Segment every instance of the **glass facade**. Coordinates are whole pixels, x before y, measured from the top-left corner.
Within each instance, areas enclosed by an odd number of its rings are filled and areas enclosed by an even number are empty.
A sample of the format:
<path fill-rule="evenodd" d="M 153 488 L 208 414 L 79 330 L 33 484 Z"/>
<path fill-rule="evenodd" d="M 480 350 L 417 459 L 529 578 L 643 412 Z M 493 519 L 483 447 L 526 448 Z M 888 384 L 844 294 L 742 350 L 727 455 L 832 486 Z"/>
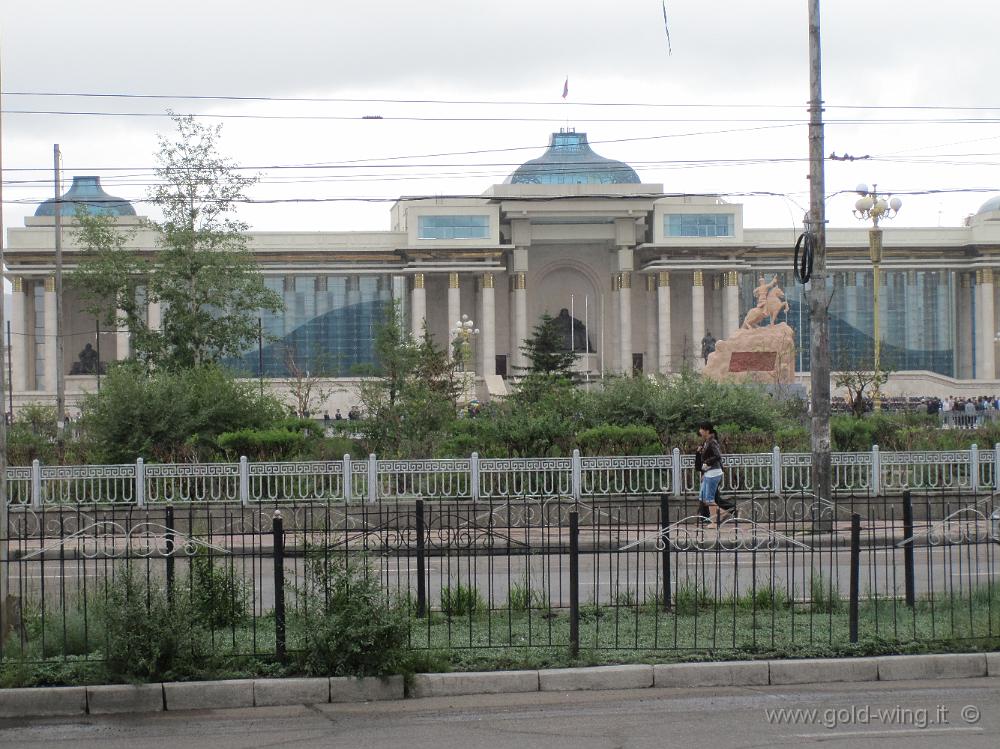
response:
<path fill-rule="evenodd" d="M 488 239 L 490 235 L 489 215 L 423 215 L 418 217 L 418 238 L 435 240 L 468 239 Z"/>
<path fill-rule="evenodd" d="M 712 214 L 665 214 L 664 219 L 664 234 L 669 237 L 733 237 L 734 215 L 726 213 Z"/>
<path fill-rule="evenodd" d="M 881 360 L 886 368 L 892 370 L 925 370 L 956 377 L 955 337 L 955 274 L 950 271 L 891 271 L 881 271 L 880 307 Z M 831 361 L 835 369 L 871 366 L 874 347 L 873 329 L 874 315 L 873 273 L 869 271 L 831 272 L 835 291 L 830 310 Z M 810 371 L 810 329 L 808 307 L 802 287 L 789 272 L 774 273 L 765 271 L 741 274 L 741 320 L 755 303 L 753 292 L 762 274 L 768 281 L 776 274 L 790 307 L 786 320 L 784 313 L 778 321 L 785 321 L 795 330 L 797 347 L 797 371 Z"/>
<path fill-rule="evenodd" d="M 263 334 L 263 377 L 285 377 L 298 372 L 329 377 L 358 375 L 374 364 L 374 344 L 375 332 L 391 299 L 391 277 L 387 275 L 292 275 L 265 277 L 265 285 L 282 296 L 285 308 L 279 313 L 265 312 L 261 314 Z M 252 376 L 260 374 L 257 345 L 229 364 L 242 375 Z"/>

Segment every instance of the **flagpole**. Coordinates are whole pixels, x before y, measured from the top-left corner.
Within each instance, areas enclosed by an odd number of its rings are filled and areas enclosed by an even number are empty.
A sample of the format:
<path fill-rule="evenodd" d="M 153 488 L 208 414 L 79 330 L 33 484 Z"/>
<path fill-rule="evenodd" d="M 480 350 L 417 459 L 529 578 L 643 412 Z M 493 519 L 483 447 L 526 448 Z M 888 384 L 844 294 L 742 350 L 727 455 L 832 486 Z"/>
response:
<path fill-rule="evenodd" d="M 571 326 L 571 353 L 575 353 L 575 295 L 571 293 L 571 304 L 570 308 Z"/>

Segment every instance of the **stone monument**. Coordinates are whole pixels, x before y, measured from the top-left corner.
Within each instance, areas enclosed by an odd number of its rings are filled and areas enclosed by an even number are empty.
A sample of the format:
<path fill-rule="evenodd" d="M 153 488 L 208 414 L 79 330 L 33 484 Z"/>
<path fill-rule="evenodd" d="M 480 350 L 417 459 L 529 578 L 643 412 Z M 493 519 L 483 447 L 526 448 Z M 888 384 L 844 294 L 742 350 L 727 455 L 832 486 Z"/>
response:
<path fill-rule="evenodd" d="M 775 276 L 768 282 L 762 275 L 754 292 L 757 304 L 745 317 L 742 327 L 727 338 L 716 343 L 715 350 L 709 355 L 703 374 L 707 377 L 720 381 L 736 381 L 778 385 L 793 384 L 795 375 L 795 339 L 793 330 L 786 322 L 778 323 L 777 318 L 783 311 L 787 314 L 789 306 Z"/>

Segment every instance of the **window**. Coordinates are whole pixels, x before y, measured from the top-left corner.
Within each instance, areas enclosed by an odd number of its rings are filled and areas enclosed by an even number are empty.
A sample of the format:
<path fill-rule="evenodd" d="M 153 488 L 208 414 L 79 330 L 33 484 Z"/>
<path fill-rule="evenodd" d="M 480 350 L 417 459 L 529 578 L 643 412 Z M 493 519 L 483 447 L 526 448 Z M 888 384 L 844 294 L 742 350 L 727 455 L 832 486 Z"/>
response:
<path fill-rule="evenodd" d="M 447 239 L 485 239 L 489 237 L 490 228 L 488 215 L 420 215 L 418 219 L 418 238 L 434 240 Z"/>
<path fill-rule="evenodd" d="M 664 226 L 665 234 L 669 237 L 733 237 L 733 214 L 719 214 L 669 214 L 664 217 Z"/>

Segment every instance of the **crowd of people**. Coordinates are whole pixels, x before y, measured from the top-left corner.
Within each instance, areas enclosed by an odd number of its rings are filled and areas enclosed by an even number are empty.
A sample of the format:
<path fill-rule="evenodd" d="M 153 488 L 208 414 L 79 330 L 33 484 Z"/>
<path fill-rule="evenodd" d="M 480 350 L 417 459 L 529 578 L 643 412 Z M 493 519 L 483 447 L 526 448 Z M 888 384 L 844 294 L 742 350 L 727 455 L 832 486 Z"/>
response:
<path fill-rule="evenodd" d="M 881 411 L 890 413 L 923 412 L 929 415 L 939 416 L 945 426 L 975 427 L 984 422 L 1000 418 L 1000 396 L 992 395 L 966 396 L 956 396 L 942 398 L 903 396 L 885 397 L 881 398 Z M 850 404 L 843 399 L 835 399 L 832 404 L 832 412 L 850 413 Z M 874 410 L 874 405 L 869 398 L 866 402 L 866 411 L 870 412 Z"/>

